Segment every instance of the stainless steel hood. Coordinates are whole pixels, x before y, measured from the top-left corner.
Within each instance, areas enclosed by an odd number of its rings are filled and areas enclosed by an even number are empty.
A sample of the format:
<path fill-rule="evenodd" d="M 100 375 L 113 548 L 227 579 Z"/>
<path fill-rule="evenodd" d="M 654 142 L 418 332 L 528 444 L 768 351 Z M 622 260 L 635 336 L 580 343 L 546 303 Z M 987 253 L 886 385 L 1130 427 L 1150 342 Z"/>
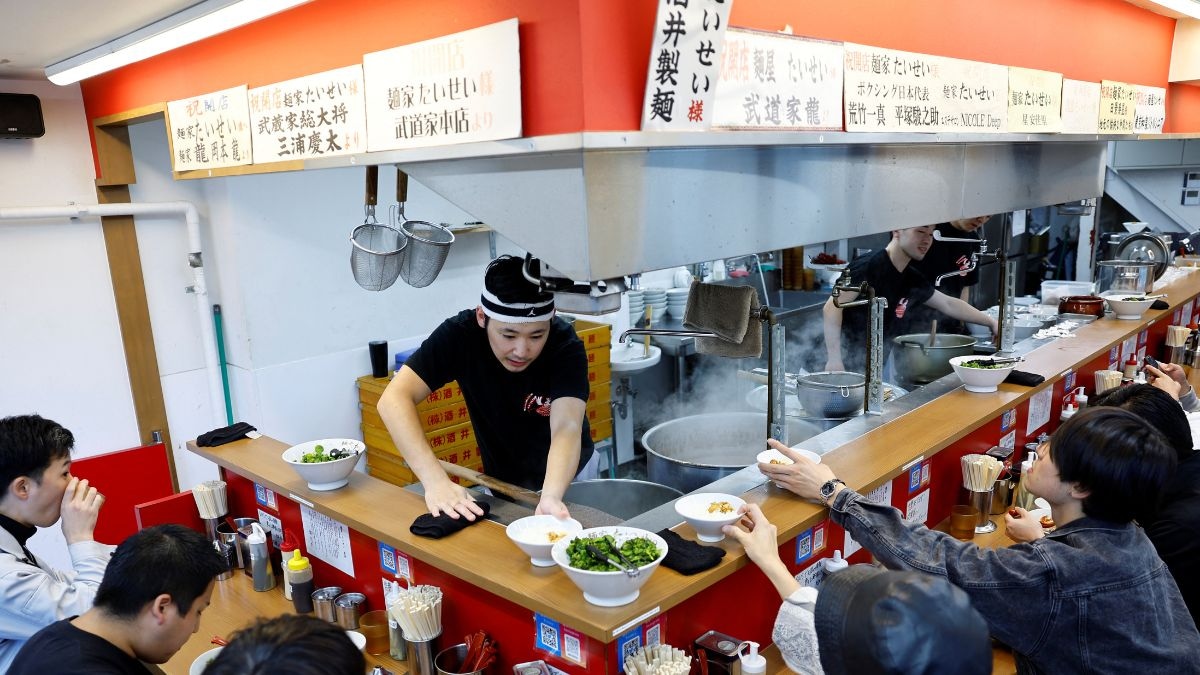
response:
<path fill-rule="evenodd" d="M 739 132 L 696 133 L 628 132 L 583 133 L 361 155 L 356 163 L 397 164 L 413 178 L 480 219 L 573 280 L 598 280 L 696 262 L 941 222 L 952 218 L 1016 210 L 1099 196 L 1102 191 L 1108 137 L 1045 135 L 962 135 Z M 346 165 L 345 161 L 306 162 L 306 168 Z"/>

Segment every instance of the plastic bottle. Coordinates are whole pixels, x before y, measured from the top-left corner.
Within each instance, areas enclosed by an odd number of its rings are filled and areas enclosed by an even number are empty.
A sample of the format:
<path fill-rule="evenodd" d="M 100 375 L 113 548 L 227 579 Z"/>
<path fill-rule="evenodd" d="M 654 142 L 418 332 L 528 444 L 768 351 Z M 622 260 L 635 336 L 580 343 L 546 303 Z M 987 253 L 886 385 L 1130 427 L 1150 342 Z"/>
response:
<path fill-rule="evenodd" d="M 293 552 L 298 550 L 298 544 L 293 533 L 289 530 L 285 530 L 284 538 L 280 544 L 281 558 L 284 563 L 282 570 L 282 586 L 284 598 L 287 600 L 292 600 L 290 573 L 289 567 L 286 563 L 293 557 Z"/>
<path fill-rule="evenodd" d="M 1074 402 L 1079 410 L 1082 410 L 1086 407 L 1089 400 L 1084 387 L 1080 386 L 1076 390 L 1074 397 Z"/>
<path fill-rule="evenodd" d="M 1060 417 L 1060 422 L 1064 422 L 1071 417 L 1078 411 L 1074 403 L 1068 403 L 1061 412 Z"/>
<path fill-rule="evenodd" d="M 765 673 L 766 667 L 766 659 L 758 653 L 759 647 L 759 643 L 752 641 L 742 643 L 742 647 L 749 646 L 749 653 L 743 654 L 740 647 L 738 653 L 743 675 L 749 675 Z"/>
<path fill-rule="evenodd" d="M 1037 453 L 1031 451 L 1021 465 L 1021 479 L 1017 487 L 1016 495 L 1012 505 L 1028 510 L 1035 508 L 1033 503 L 1036 497 L 1027 490 L 1025 478 L 1028 476 L 1034 462 L 1037 458 Z"/>
<path fill-rule="evenodd" d="M 835 550 L 831 558 L 826 558 L 822 560 L 825 576 L 842 570 L 848 568 L 848 562 L 842 556 L 841 550 Z"/>
<path fill-rule="evenodd" d="M 1134 355 L 1131 354 L 1125 363 L 1123 369 L 1123 379 L 1128 381 L 1134 379 L 1138 370 L 1138 362 Z"/>
<path fill-rule="evenodd" d="M 297 613 L 309 613 L 313 611 L 312 595 L 314 588 L 313 573 L 308 559 L 302 556 L 301 552 L 298 548 L 293 550 L 293 556 L 287 560 L 285 576 L 291 588 L 290 593 L 294 608 Z"/>
<path fill-rule="evenodd" d="M 252 532 L 247 538 L 247 545 L 250 553 L 251 563 L 251 570 L 254 590 L 259 592 L 271 590 L 275 585 L 275 580 L 270 558 L 267 535 L 259 523 L 255 522 L 251 524 Z"/>

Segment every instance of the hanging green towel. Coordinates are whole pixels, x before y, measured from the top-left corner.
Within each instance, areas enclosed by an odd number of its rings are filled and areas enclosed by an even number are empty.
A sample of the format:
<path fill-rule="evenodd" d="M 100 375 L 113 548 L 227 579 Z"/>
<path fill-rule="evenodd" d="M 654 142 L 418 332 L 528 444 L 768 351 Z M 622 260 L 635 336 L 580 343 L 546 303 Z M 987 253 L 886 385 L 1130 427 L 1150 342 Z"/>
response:
<path fill-rule="evenodd" d="M 748 286 L 731 286 L 701 283 L 693 280 L 688 297 L 683 323 L 685 328 L 715 333 L 718 338 L 696 338 L 697 352 L 704 354 L 740 358 L 761 356 L 762 346 L 762 327 L 757 320 L 751 320 L 751 313 L 759 308 L 756 289 Z"/>

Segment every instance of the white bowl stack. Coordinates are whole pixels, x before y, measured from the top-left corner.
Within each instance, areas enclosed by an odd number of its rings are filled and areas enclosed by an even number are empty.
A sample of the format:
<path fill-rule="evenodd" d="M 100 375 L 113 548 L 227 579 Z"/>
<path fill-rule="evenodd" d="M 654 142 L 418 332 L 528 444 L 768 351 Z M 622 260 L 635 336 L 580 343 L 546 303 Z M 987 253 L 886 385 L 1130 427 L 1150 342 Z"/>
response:
<path fill-rule="evenodd" d="M 631 326 L 635 326 L 639 324 L 644 315 L 644 304 L 643 291 L 639 289 L 635 290 L 630 290 L 626 292 L 627 299 L 629 306 L 630 322 Z"/>
<path fill-rule="evenodd" d="M 652 325 L 656 325 L 661 324 L 667 308 L 667 290 L 660 288 L 648 288 L 643 290 L 643 295 L 644 305 L 653 308 L 652 319 Z"/>
<path fill-rule="evenodd" d="M 682 321 L 686 307 L 690 288 L 672 288 L 666 290 L 666 294 L 667 310 L 672 317 Z"/>

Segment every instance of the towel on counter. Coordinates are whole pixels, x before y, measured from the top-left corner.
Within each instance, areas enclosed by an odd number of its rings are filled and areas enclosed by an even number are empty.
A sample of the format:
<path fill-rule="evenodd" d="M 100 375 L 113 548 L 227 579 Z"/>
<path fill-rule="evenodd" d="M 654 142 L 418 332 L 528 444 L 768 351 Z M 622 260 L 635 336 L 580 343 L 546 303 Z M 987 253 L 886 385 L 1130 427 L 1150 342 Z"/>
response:
<path fill-rule="evenodd" d="M 1151 309 L 1160 310 L 1169 309 L 1169 304 L 1163 299 L 1156 299 L 1149 308 Z"/>
<path fill-rule="evenodd" d="M 699 353 L 730 357 L 760 357 L 762 350 L 762 328 L 758 320 L 751 320 L 751 312 L 760 307 L 756 290 L 748 286 L 730 286 L 702 283 L 693 281 L 686 305 L 683 323 L 685 328 L 715 333 L 719 338 L 696 338 L 696 348 Z"/>
<path fill-rule="evenodd" d="M 667 542 L 668 552 L 661 565 L 685 575 L 692 575 L 706 570 L 716 566 L 726 553 L 724 549 L 712 546 L 704 546 L 692 541 L 683 538 L 668 528 L 665 528 L 656 533 Z"/>
<path fill-rule="evenodd" d="M 226 427 L 215 429 L 200 435 L 197 439 L 197 445 L 205 447 L 215 447 L 244 438 L 250 432 L 256 431 L 256 427 L 244 422 L 239 422 Z"/>
<path fill-rule="evenodd" d="M 1043 376 L 1028 372 L 1013 369 L 1004 380 L 1005 383 L 1031 387 L 1039 385 L 1046 380 Z"/>
<path fill-rule="evenodd" d="M 410 527 L 410 532 L 416 535 L 431 538 L 438 539 L 448 536 L 476 523 L 483 521 L 490 511 L 490 503 L 478 501 L 476 503 L 483 511 L 483 516 L 476 516 L 474 521 L 468 520 L 460 514 L 458 518 L 452 518 L 444 514 L 435 517 L 430 513 L 423 514 L 416 519 Z"/>

